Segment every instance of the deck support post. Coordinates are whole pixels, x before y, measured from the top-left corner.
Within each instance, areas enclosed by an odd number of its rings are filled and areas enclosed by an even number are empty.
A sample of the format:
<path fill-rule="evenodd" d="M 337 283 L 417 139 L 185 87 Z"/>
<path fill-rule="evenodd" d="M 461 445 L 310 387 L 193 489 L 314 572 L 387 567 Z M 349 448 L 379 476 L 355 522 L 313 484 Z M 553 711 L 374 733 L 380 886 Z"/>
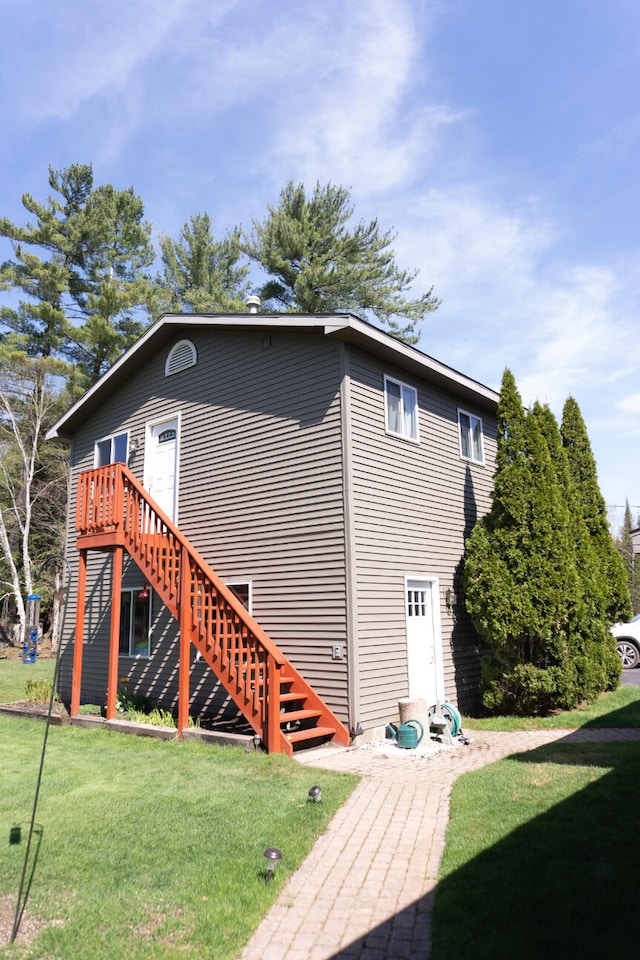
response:
<path fill-rule="evenodd" d="M 178 738 L 182 739 L 184 729 L 188 728 L 190 690 L 190 618 L 191 614 L 190 597 L 190 575 L 189 552 L 183 544 L 180 557 L 179 590 L 179 666 L 178 689 Z"/>
<path fill-rule="evenodd" d="M 118 679 L 118 668 L 120 629 L 121 601 L 123 558 L 124 551 L 122 546 L 116 546 L 113 553 L 112 572 L 112 588 L 108 677 L 106 720 L 112 720 L 116 715 L 116 706 Z"/>
<path fill-rule="evenodd" d="M 265 739 L 268 753 L 282 753 L 280 743 L 281 730 L 280 725 L 280 687 L 281 679 L 280 666 L 269 652 L 266 663 L 265 694 L 265 701 L 267 714 L 266 735 Z"/>
<path fill-rule="evenodd" d="M 76 618 L 75 627 L 73 657 L 71 707 L 71 716 L 78 715 L 80 707 L 83 650 L 86 588 L 87 550 L 82 548 L 79 553 Z"/>
<path fill-rule="evenodd" d="M 73 715 L 80 710 L 88 550 L 112 553 L 111 608 L 107 687 L 107 718 L 116 716 L 120 644 L 121 591 L 125 549 L 170 612 L 179 619 L 178 686 L 178 737 L 188 728 L 190 703 L 190 663 L 191 643 L 195 644 L 234 703 L 252 725 L 269 752 L 293 755 L 293 746 L 330 738 L 343 745 L 349 744 L 349 732 L 281 652 L 234 594 L 151 498 L 125 464 L 119 463 L 85 471 L 79 476 L 76 514 L 77 548 L 80 553 L 71 703 Z M 282 697 L 286 708 L 299 700 L 305 708 L 291 709 L 295 726 L 289 733 L 281 728 L 287 719 L 280 715 Z"/>

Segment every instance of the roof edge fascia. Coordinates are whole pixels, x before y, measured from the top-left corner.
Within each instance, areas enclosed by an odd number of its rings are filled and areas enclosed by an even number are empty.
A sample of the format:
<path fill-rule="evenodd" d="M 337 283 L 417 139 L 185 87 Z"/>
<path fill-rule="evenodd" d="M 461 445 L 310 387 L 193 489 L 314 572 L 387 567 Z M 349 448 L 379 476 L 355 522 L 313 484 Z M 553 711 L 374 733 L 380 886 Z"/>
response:
<path fill-rule="evenodd" d="M 324 335 L 346 340 L 349 331 L 364 343 L 376 343 L 379 347 L 397 355 L 420 368 L 474 392 L 490 402 L 497 402 L 498 394 L 491 389 L 430 357 L 421 351 L 394 338 L 388 333 L 361 319 L 352 313 L 316 314 L 283 314 L 164 314 L 151 324 L 129 349 L 122 354 L 102 377 L 94 384 L 66 411 L 46 433 L 46 439 L 69 439 L 64 426 L 96 393 L 104 391 L 105 387 L 160 330 L 166 327 L 223 327 L 263 328 L 267 326 L 272 329 L 321 330 Z"/>
<path fill-rule="evenodd" d="M 476 393 L 487 401 L 497 403 L 499 398 L 498 392 L 482 383 L 435 359 L 419 349 L 395 338 L 385 331 L 374 326 L 354 315 L 350 314 L 343 317 L 335 317 L 336 322 L 325 323 L 325 333 L 337 336 L 348 327 L 384 348 L 391 350 L 411 363 L 459 386 Z"/>

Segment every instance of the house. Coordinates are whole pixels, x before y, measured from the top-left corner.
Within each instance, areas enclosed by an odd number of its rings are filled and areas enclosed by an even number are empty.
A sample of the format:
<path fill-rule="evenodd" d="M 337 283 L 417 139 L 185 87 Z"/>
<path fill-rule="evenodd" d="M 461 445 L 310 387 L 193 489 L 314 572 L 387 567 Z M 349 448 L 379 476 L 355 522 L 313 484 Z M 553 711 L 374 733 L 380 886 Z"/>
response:
<path fill-rule="evenodd" d="M 177 710 L 179 731 L 194 714 L 219 725 L 234 720 L 239 710 L 270 750 L 290 750 L 322 741 L 379 736 L 398 715 L 399 699 L 447 700 L 464 710 L 478 702 L 480 677 L 478 642 L 459 596 L 459 575 L 465 540 L 478 518 L 489 509 L 495 462 L 497 393 L 352 315 L 248 315 L 163 315 L 55 425 L 48 435 L 70 443 L 71 473 L 67 553 L 73 580 L 60 664 L 60 693 L 76 713 L 81 703 L 107 703 L 107 717 L 114 714 L 118 684 Z"/>

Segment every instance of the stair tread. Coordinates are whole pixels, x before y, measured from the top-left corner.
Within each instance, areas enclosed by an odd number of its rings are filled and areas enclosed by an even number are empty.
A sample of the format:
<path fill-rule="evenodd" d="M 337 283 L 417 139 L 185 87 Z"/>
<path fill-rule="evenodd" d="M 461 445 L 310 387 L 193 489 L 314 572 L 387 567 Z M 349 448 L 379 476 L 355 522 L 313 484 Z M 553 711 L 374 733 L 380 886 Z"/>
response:
<path fill-rule="evenodd" d="M 287 741 L 293 743 L 303 741 L 309 739 L 313 739 L 335 735 L 336 731 L 334 727 L 326 727 L 316 726 L 314 727 L 306 728 L 289 733 L 283 733 Z"/>
<path fill-rule="evenodd" d="M 310 719 L 321 715 L 321 711 L 309 709 L 300 709 L 302 710 L 287 711 L 280 714 L 280 723 L 294 722 L 298 720 Z"/>
<path fill-rule="evenodd" d="M 237 616 L 222 618 L 218 584 L 187 538 L 178 531 L 172 531 L 166 517 L 124 465 L 84 473 L 78 496 L 85 505 L 78 540 L 79 548 L 102 550 L 121 545 L 138 566 L 148 583 L 171 614 L 179 620 L 183 588 L 191 592 L 193 609 L 180 625 L 189 644 L 193 644 L 217 677 L 235 705 L 256 729 L 262 728 L 265 702 L 271 707 L 279 702 L 283 711 L 279 718 L 280 730 L 286 741 L 272 744 L 269 749 L 282 750 L 286 744 L 313 745 L 314 741 L 347 737 L 348 732 L 283 653 L 271 651 L 272 659 L 267 657 L 263 640 L 253 633 L 254 627 L 236 610 Z M 107 508 L 113 497 L 116 504 L 127 502 L 132 509 L 112 523 Z M 91 527 L 90 504 L 103 496 L 95 526 Z M 286 726 L 297 728 L 286 734 Z M 138 517 L 148 518 L 142 524 Z M 275 679 L 275 689 L 269 687 Z"/>

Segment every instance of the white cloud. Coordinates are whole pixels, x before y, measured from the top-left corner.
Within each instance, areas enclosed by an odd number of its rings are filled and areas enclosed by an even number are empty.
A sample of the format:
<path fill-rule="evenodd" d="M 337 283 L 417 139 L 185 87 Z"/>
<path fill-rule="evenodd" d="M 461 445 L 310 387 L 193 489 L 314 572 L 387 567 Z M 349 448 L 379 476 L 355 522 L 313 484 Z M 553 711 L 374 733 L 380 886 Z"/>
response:
<path fill-rule="evenodd" d="M 620 398 L 615 404 L 615 409 L 626 415 L 631 415 L 640 418 L 640 392 L 634 392 L 626 395 Z M 634 432 L 637 436 L 640 432 L 640 420 L 636 422 Z"/>
<path fill-rule="evenodd" d="M 187 14 L 198 11 L 199 3 L 191 0 L 112 0 L 107 4 L 90 4 L 83 0 L 43 6 L 40 17 L 30 23 L 26 19 L 19 24 L 20 36 L 28 66 L 23 75 L 24 82 L 18 87 L 17 94 L 30 121 L 35 122 L 51 118 L 67 120 L 95 96 L 126 91 L 136 71 L 164 48 L 170 48 L 175 41 L 177 26 L 189 22 Z M 228 8 L 229 4 L 216 3 L 219 17 Z M 40 42 L 45 34 L 47 43 Z"/>
<path fill-rule="evenodd" d="M 421 164 L 434 148 L 440 128 L 456 121 L 457 115 L 444 104 L 426 102 L 415 95 L 427 75 L 422 59 L 428 26 L 427 19 L 418 20 L 410 3 L 376 1 L 333 6 L 333 15 L 338 14 L 338 24 L 319 43 L 312 72 L 306 75 L 306 89 L 290 91 L 291 108 L 282 117 L 273 149 L 277 163 L 289 170 L 296 170 L 296 179 L 339 182 L 357 188 L 359 195 L 379 194 L 415 179 Z M 410 105 L 408 98 L 410 91 L 414 95 Z"/>

